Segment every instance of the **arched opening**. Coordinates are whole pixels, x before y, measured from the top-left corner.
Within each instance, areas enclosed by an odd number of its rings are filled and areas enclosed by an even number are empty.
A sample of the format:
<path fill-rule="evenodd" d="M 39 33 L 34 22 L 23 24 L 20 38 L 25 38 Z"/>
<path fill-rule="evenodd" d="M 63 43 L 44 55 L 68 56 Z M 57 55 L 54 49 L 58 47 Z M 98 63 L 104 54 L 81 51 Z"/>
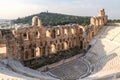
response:
<path fill-rule="evenodd" d="M 56 36 L 56 31 L 54 30 L 52 30 L 52 38 L 55 38 Z"/>
<path fill-rule="evenodd" d="M 49 37 L 50 39 L 51 35 L 51 34 L 49 30 L 47 30 L 46 33 L 46 37 Z"/>
<path fill-rule="evenodd" d="M 41 20 L 38 16 L 34 16 L 32 19 L 32 26 L 41 26 L 42 24 Z"/>
<path fill-rule="evenodd" d="M 26 33 L 23 33 L 23 36 L 24 40 L 28 40 L 28 33 L 24 32 Z"/>
<path fill-rule="evenodd" d="M 64 42 L 64 50 L 67 50 L 68 48 L 68 43 L 66 42 Z"/>
<path fill-rule="evenodd" d="M 68 30 L 66 29 L 64 29 L 64 34 L 67 35 L 68 35 Z"/>
<path fill-rule="evenodd" d="M 7 47 L 5 43 L 0 43 L 0 56 L 3 58 L 7 57 L 7 48 L 5 47 Z"/>
<path fill-rule="evenodd" d="M 51 51 L 52 53 L 56 53 L 56 47 L 53 43 L 51 46 Z"/>
<path fill-rule="evenodd" d="M 71 30 L 72 34 L 75 34 L 75 30 L 72 28 Z"/>
<path fill-rule="evenodd" d="M 93 25 L 95 25 L 95 20 L 93 16 L 90 20 L 90 23 Z"/>
<path fill-rule="evenodd" d="M 39 47 L 37 47 L 35 51 L 36 51 L 36 57 L 40 57 L 41 56 L 41 52 Z"/>
<path fill-rule="evenodd" d="M 36 31 L 35 34 L 36 38 L 39 38 L 40 36 L 40 35 L 39 31 Z"/>
<path fill-rule="evenodd" d="M 61 30 L 57 29 L 57 36 L 60 36 L 60 31 Z"/>

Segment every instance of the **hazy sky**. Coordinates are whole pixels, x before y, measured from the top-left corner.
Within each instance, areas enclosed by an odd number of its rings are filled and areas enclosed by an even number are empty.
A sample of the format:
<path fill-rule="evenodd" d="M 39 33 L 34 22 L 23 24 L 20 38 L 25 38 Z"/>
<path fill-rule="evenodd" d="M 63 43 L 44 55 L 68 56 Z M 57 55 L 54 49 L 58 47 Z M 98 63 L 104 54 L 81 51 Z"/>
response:
<path fill-rule="evenodd" d="M 14 19 L 20 17 L 22 17 L 38 13 L 46 11 L 58 13 L 68 14 L 72 15 L 85 16 L 95 16 L 97 15 L 97 11 L 102 8 L 105 8 L 107 15 L 108 13 L 109 18 L 120 18 L 120 0 L 0 0 L 0 18 L 5 19 L 5 18 L 10 19 Z"/>

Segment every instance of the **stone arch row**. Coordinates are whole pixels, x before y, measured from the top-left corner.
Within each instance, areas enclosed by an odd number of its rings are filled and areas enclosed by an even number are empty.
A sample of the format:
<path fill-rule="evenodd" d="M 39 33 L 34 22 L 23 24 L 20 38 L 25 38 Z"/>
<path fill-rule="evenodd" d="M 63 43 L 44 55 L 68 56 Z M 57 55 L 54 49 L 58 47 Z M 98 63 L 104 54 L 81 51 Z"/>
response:
<path fill-rule="evenodd" d="M 49 37 L 49 38 L 56 38 L 62 35 L 63 36 L 65 35 L 68 36 L 68 34 L 72 33 L 71 34 L 76 34 L 76 33 L 83 34 L 84 33 L 84 28 L 81 26 L 78 27 L 78 25 L 77 26 L 76 25 L 71 25 L 71 26 L 67 25 L 66 26 L 61 26 L 61 28 L 58 27 L 57 28 L 50 28 L 51 29 L 47 28 L 45 35 L 46 37 Z M 40 19 L 38 16 L 35 16 L 32 18 L 32 26 L 34 27 L 34 26 L 37 26 L 36 23 L 38 23 L 38 26 L 42 26 L 42 23 Z M 25 40 L 28 40 L 29 36 L 26 32 L 23 34 L 23 37 Z M 40 34 L 39 31 L 36 32 L 37 35 L 36 36 L 38 38 L 40 37 Z M 78 30 L 80 30 L 79 32 Z M 70 28 L 71 28 L 71 31 Z M 71 27 L 72 26 L 72 27 Z"/>
<path fill-rule="evenodd" d="M 58 44 L 54 43 L 51 43 L 51 44 L 44 47 L 40 46 L 42 47 L 38 46 L 34 47 L 36 48 L 32 48 L 31 47 L 30 52 L 26 50 L 24 56 L 24 60 L 30 59 L 38 57 L 41 57 L 43 55 L 47 55 L 51 53 L 52 54 L 53 54 L 59 51 L 68 50 L 68 49 L 77 45 L 77 42 L 73 40 L 74 41 L 65 41 L 61 43 L 56 43 Z M 79 41 L 80 47 L 82 50 L 83 48 L 83 41 L 81 40 Z"/>
<path fill-rule="evenodd" d="M 105 23 L 104 17 L 92 17 L 91 20 L 91 24 L 97 26 L 103 26 Z"/>
<path fill-rule="evenodd" d="M 38 30 L 34 31 L 34 37 L 39 38 L 41 37 L 39 36 L 45 36 L 47 38 L 56 38 L 60 36 L 64 36 L 73 35 L 79 34 L 83 35 L 84 31 L 83 27 L 81 26 L 77 28 L 70 28 L 72 29 L 68 28 L 53 28 L 52 31 L 49 27 L 45 32 L 45 35 L 41 35 L 40 31 Z M 30 31 L 25 30 L 27 31 L 23 33 L 22 34 L 22 38 L 25 40 L 29 40 L 30 35 L 29 34 Z M 78 30 L 79 30 L 79 31 L 78 32 Z"/>
<path fill-rule="evenodd" d="M 83 34 L 84 32 L 83 28 L 81 27 L 77 28 L 73 27 L 74 28 L 68 27 L 64 27 L 66 28 L 56 28 L 52 29 L 52 30 L 48 28 L 46 31 L 46 37 L 51 38 L 56 38 L 60 36 L 65 36 L 72 35 L 76 35 L 76 33 L 78 33 Z M 78 30 L 79 30 L 79 31 L 78 32 Z"/>
<path fill-rule="evenodd" d="M 44 49 L 40 47 L 32 48 L 30 51 L 32 52 L 28 53 L 30 52 L 26 50 L 24 56 L 24 60 L 27 59 L 38 57 L 41 57 L 43 54 L 44 51 L 46 54 L 51 53 L 55 53 L 59 50 L 57 50 L 57 45 L 58 47 L 59 49 L 61 46 L 59 43 L 58 45 L 54 44 L 54 43 L 49 46 L 43 47 L 45 48 L 43 52 L 42 50 Z M 68 42 L 65 41 L 62 45 L 63 49 L 66 50 L 68 49 Z"/>
<path fill-rule="evenodd" d="M 26 32 L 22 33 L 22 38 L 25 40 L 29 40 L 30 39 L 30 35 L 29 32 Z M 41 35 L 39 31 L 37 30 L 33 33 L 35 38 L 40 38 Z"/>

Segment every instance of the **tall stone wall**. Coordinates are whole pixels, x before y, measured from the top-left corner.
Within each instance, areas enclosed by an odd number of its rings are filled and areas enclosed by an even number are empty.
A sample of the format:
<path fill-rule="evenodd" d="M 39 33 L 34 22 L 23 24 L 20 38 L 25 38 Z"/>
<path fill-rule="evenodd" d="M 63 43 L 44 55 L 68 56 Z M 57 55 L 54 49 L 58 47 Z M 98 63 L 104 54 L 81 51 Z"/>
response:
<path fill-rule="evenodd" d="M 15 32 L 14 30 L 14 36 L 10 30 L 0 30 L 1 34 L 0 35 L 1 38 L 0 41 L 1 45 L 2 43 L 6 44 L 7 50 L 6 54 L 8 55 L 5 57 L 10 57 L 17 60 L 23 61 L 35 59 L 39 58 L 44 55 L 53 54 L 57 54 L 58 51 L 69 50 L 67 49 L 75 47 L 77 46 L 81 48 L 81 49 L 85 49 L 88 47 L 89 43 L 94 36 L 98 33 L 99 29 L 107 23 L 107 17 L 105 14 L 104 8 L 99 11 L 99 15 L 96 17 L 92 17 L 91 20 L 91 24 L 86 26 L 82 26 L 77 24 L 73 25 L 69 25 L 53 26 L 47 26 L 49 27 L 42 26 L 42 24 L 41 20 L 37 16 L 33 17 L 32 21 L 32 25 L 31 27 L 27 27 L 19 29 L 18 28 Z M 2 42 L 1 40 L 2 38 Z"/>
<path fill-rule="evenodd" d="M 42 55 L 55 54 L 56 52 L 66 50 L 73 47 L 78 46 L 82 48 L 82 49 L 87 48 L 84 45 L 85 41 L 84 40 L 84 31 L 83 27 L 82 27 L 79 25 L 67 25 L 65 26 L 48 27 L 42 27 L 44 26 L 38 27 L 40 26 L 34 26 L 27 28 L 19 29 L 16 31 L 15 32 L 16 37 L 19 42 L 21 47 L 22 47 L 22 51 L 24 52 L 23 59 L 25 60 L 37 57 L 41 57 Z"/>

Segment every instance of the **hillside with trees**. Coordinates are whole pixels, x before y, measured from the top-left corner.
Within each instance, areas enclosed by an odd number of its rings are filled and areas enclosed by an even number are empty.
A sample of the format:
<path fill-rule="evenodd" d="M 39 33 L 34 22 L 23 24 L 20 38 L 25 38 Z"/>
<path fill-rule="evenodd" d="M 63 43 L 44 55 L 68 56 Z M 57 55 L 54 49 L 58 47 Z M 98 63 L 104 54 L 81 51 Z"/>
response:
<path fill-rule="evenodd" d="M 114 20 L 109 19 L 108 22 L 111 23 L 120 23 L 120 19 L 112 19 Z"/>
<path fill-rule="evenodd" d="M 16 22 L 17 24 L 20 23 L 27 24 L 27 23 L 31 25 L 31 21 L 33 16 L 37 16 L 41 18 L 42 22 L 43 25 L 46 26 L 50 25 L 53 26 L 59 25 L 72 24 L 73 24 L 88 25 L 90 22 L 90 17 L 84 16 L 75 16 L 62 14 L 54 13 L 42 12 L 42 13 L 29 16 L 23 18 L 19 18 L 15 20 L 13 20 L 15 24 Z"/>

